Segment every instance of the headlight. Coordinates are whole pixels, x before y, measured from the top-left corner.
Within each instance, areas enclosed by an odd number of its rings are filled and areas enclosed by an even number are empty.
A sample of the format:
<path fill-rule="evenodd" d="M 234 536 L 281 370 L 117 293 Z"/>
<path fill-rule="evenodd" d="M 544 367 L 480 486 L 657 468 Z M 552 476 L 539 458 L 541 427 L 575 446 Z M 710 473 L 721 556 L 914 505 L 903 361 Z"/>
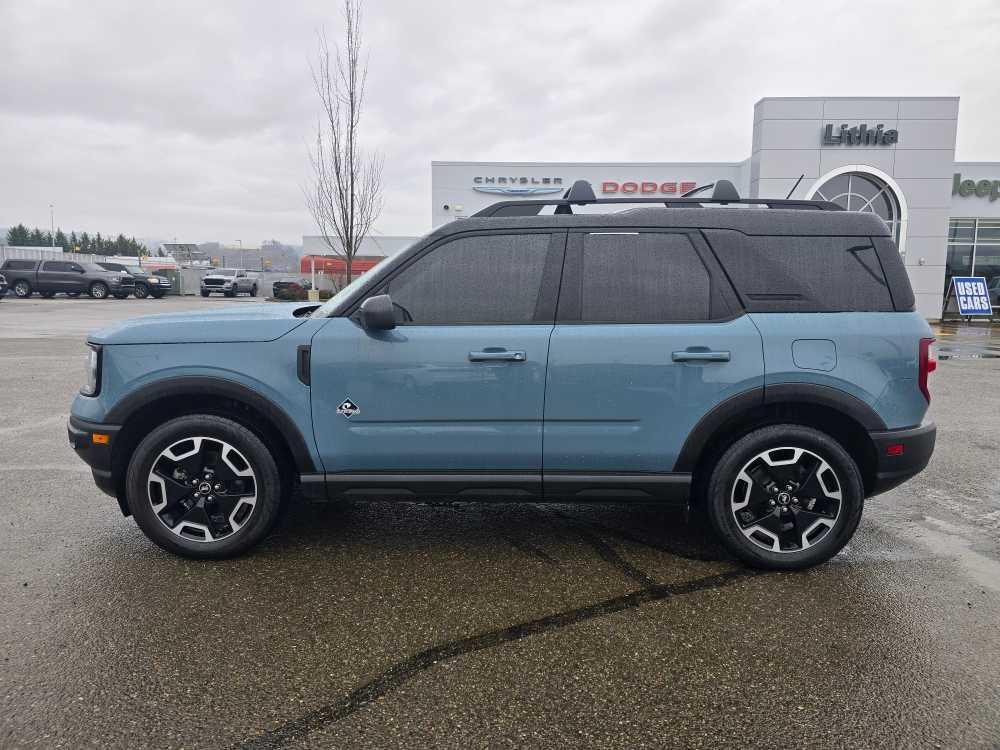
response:
<path fill-rule="evenodd" d="M 152 284 L 159 284 L 160 280 L 156 277 L 149 277 L 148 281 Z"/>
<path fill-rule="evenodd" d="M 86 361 L 86 379 L 85 384 L 80 390 L 81 394 L 88 396 L 96 396 L 100 390 L 101 369 L 102 351 L 100 346 L 92 344 L 88 344 L 89 349 Z"/>
<path fill-rule="evenodd" d="M 233 284 L 233 282 L 225 282 L 224 285 L 226 287 L 231 287 Z"/>

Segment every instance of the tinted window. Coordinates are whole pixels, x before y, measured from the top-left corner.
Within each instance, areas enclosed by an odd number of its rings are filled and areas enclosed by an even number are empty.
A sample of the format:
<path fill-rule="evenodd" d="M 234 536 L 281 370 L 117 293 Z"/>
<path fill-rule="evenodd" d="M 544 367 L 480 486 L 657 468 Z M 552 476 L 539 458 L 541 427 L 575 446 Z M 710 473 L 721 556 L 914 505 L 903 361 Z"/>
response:
<path fill-rule="evenodd" d="M 550 235 L 544 234 L 500 235 L 493 234 L 458 238 L 431 251 L 400 272 L 389 281 L 387 290 L 398 307 L 397 314 L 401 323 L 528 323 L 533 321 L 540 291 Z"/>
<path fill-rule="evenodd" d="M 892 299 L 882 266 L 869 237 L 816 237 L 744 236 L 741 241 L 716 241 L 712 232 L 713 247 L 750 310 L 767 311 L 893 311 Z"/>
<path fill-rule="evenodd" d="M 35 268 L 36 262 L 28 260 L 7 260 L 2 268 L 10 270 L 31 270 Z"/>
<path fill-rule="evenodd" d="M 53 272 L 66 272 L 72 270 L 72 264 L 60 261 L 50 261 L 42 263 L 42 271 Z"/>
<path fill-rule="evenodd" d="M 583 240 L 581 321 L 635 323 L 710 319 L 711 286 L 709 274 L 686 235 L 665 233 L 611 233 L 588 233 Z"/>

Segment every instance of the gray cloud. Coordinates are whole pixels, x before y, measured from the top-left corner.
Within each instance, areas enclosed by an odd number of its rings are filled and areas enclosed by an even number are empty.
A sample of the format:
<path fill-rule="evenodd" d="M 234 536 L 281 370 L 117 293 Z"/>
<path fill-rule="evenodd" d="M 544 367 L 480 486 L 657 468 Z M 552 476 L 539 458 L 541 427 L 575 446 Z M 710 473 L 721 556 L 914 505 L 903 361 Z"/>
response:
<path fill-rule="evenodd" d="M 371 52 L 366 139 L 386 156 L 386 208 L 377 228 L 384 233 L 416 234 L 429 228 L 431 159 L 538 160 L 740 160 L 749 155 L 753 103 L 762 96 L 831 95 L 961 95 L 959 159 L 1000 159 L 992 134 L 998 106 L 991 64 L 1000 27 L 1000 6 L 988 0 L 943 6 L 933 2 L 870 2 L 855 11 L 818 2 L 528 2 L 370 2 L 366 10 L 366 33 Z M 313 230 L 300 193 L 308 174 L 307 147 L 317 115 L 307 62 L 320 26 L 336 39 L 341 21 L 337 1 L 132 3 L 119 0 L 92 3 L 36 2 L 0 3 L 0 223 L 48 224 L 48 203 L 55 203 L 59 225 L 194 241 L 253 242 L 272 237 L 292 241 Z"/>

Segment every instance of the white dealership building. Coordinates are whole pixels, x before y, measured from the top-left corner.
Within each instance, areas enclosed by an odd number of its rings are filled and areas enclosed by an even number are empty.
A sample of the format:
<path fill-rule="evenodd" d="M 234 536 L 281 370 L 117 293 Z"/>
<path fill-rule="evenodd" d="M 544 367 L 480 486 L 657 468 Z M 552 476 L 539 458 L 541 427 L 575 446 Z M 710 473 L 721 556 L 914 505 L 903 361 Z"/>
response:
<path fill-rule="evenodd" d="M 515 198 L 558 197 L 578 178 L 591 182 L 598 197 L 670 198 L 719 179 L 732 180 L 743 197 L 829 199 L 850 210 L 873 211 L 882 217 L 896 235 L 922 315 L 933 320 L 941 316 L 946 282 L 952 276 L 986 276 L 988 284 L 1000 276 L 1000 162 L 955 162 L 955 149 L 959 110 L 958 97 L 910 97 L 902 98 L 764 98 L 754 106 L 752 154 L 741 162 L 544 163 L 432 161 L 432 225 L 470 216 L 494 201 Z"/>

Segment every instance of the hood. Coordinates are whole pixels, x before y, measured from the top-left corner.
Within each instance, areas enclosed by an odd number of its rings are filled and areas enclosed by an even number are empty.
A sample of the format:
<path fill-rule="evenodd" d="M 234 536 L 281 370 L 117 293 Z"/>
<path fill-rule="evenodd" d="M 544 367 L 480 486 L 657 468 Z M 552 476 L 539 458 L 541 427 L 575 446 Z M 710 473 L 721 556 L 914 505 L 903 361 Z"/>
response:
<path fill-rule="evenodd" d="M 306 321 L 309 317 L 295 317 L 295 311 L 315 309 L 317 303 L 264 303 L 250 305 L 241 304 L 217 310 L 171 313 L 147 316 L 124 321 L 91 333 L 88 337 L 89 342 L 105 345 L 133 344 L 216 343 L 261 342 L 272 341 L 286 334 Z"/>

